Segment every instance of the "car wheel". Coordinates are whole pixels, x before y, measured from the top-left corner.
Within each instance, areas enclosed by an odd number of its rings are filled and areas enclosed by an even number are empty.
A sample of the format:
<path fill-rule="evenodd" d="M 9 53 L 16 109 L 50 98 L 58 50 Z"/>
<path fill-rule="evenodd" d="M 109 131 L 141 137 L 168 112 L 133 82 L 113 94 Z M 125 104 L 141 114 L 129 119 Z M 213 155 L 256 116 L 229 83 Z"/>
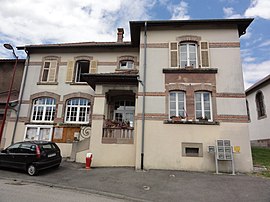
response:
<path fill-rule="evenodd" d="M 31 176 L 33 176 L 37 174 L 37 170 L 35 166 L 33 165 L 29 165 L 27 169 L 28 174 Z"/>

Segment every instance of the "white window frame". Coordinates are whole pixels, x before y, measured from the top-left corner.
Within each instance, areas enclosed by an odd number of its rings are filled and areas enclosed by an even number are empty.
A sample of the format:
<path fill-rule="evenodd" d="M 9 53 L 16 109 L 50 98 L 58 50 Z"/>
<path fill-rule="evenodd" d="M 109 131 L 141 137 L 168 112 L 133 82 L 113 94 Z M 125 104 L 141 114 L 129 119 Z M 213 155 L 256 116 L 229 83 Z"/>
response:
<path fill-rule="evenodd" d="M 34 122 L 41 122 L 52 123 L 54 120 L 56 109 L 56 100 L 54 98 L 48 97 L 40 97 L 35 99 L 34 98 L 32 106 L 31 121 Z M 44 108 L 42 110 L 42 119 L 40 120 L 36 120 L 38 111 L 37 109 L 40 107 Z M 46 114 L 46 109 L 49 107 L 53 108 L 52 109 L 50 113 L 50 120 L 45 120 Z M 45 104 L 35 104 L 35 101 L 41 99 L 46 99 Z M 47 104 L 47 99 L 53 99 L 53 103 L 51 104 Z M 36 108 L 36 112 L 35 117 L 36 117 L 34 120 L 34 115 L 35 111 L 34 108 Z"/>
<path fill-rule="evenodd" d="M 190 63 L 190 45 L 195 45 L 195 49 L 196 61 L 196 65 L 192 67 L 195 68 L 198 68 L 198 44 L 194 42 L 180 42 L 178 46 L 180 47 L 178 47 L 179 53 L 179 67 L 182 68 L 191 67 L 193 66 Z M 187 65 L 185 66 L 181 66 L 182 57 L 181 56 L 181 45 L 186 45 L 186 51 L 187 49 L 186 55 L 187 53 L 187 58 L 183 58 L 186 59 L 187 63 Z"/>
<path fill-rule="evenodd" d="M 171 103 L 170 98 L 171 100 L 171 95 L 172 93 L 176 93 L 176 98 L 175 102 L 176 106 L 175 105 L 176 109 L 176 115 L 174 116 L 179 117 L 180 116 L 179 113 L 179 107 L 178 102 L 179 104 L 179 98 L 178 94 L 181 93 L 183 93 L 184 101 L 183 99 L 184 103 L 184 107 L 183 111 L 185 119 L 187 117 L 186 106 L 186 93 L 183 91 L 170 91 L 169 94 L 169 120 L 171 116 L 172 116 L 174 115 L 171 115 Z"/>
<path fill-rule="evenodd" d="M 121 121 L 128 121 L 130 122 L 130 126 L 132 127 L 134 126 L 134 122 L 135 108 L 135 104 L 134 102 L 134 106 L 130 105 L 131 106 L 127 105 L 127 101 L 132 102 L 131 100 L 118 100 L 114 103 L 114 106 L 116 102 L 121 102 L 121 101 L 125 104 L 123 106 L 119 106 L 119 109 L 114 110 L 114 114 L 112 115 L 114 115 L 113 119 L 116 120 L 116 115 L 117 113 L 122 114 L 122 118 L 123 120 Z M 132 114 L 132 118 L 134 119 L 130 120 L 132 119 L 128 119 L 128 114 Z"/>
<path fill-rule="evenodd" d="M 196 98 L 196 94 L 200 94 L 201 102 L 201 108 L 202 114 L 202 118 L 205 118 L 205 109 L 204 104 L 205 106 L 204 99 L 204 93 L 208 93 L 209 95 L 210 112 L 210 116 L 212 117 L 208 118 L 208 121 L 213 121 L 213 117 L 212 104 L 212 96 L 211 92 L 203 91 L 198 91 L 200 92 L 195 92 L 194 101 L 195 99 L 195 116 L 196 120 L 199 120 L 196 115 L 196 111 L 197 111 L 196 107 L 197 103 Z"/>
<path fill-rule="evenodd" d="M 119 65 L 119 69 L 134 69 L 134 61 L 130 60 L 121 60 Z M 122 63 L 125 62 L 127 62 L 125 63 L 127 64 L 122 66 Z"/>
<path fill-rule="evenodd" d="M 39 140 L 43 140 L 50 141 L 52 140 L 53 126 L 51 125 L 28 125 L 25 127 L 24 140 L 24 141 Z M 35 134 L 33 139 L 26 139 L 28 128 L 33 128 L 37 130 L 36 134 Z M 40 133 L 42 129 L 50 129 L 49 136 L 49 138 L 45 139 L 40 137 L 41 134 Z"/>
<path fill-rule="evenodd" d="M 85 98 L 72 98 L 68 100 L 67 100 L 66 104 L 65 117 L 65 123 L 78 123 L 85 124 L 89 123 L 90 112 L 91 106 L 91 101 Z M 72 111 L 70 109 L 74 107 L 77 108 L 76 111 L 76 116 L 75 121 L 71 121 L 71 116 L 70 116 Z M 85 108 L 85 112 L 84 119 L 86 121 L 79 121 L 80 117 L 80 110 L 82 109 Z M 77 105 L 73 104 L 69 104 L 69 101 L 75 100 L 78 99 L 78 103 Z M 87 104 L 87 105 L 82 105 L 80 104 L 80 100 L 84 100 L 88 101 Z M 88 103 L 89 103 L 90 103 L 89 106 Z M 69 117 L 68 115 L 69 112 Z M 88 114 L 87 112 L 88 110 Z"/>
<path fill-rule="evenodd" d="M 78 81 L 78 74 L 81 74 L 82 73 L 77 71 L 79 71 L 79 63 L 82 62 L 88 62 L 89 64 L 88 68 L 88 72 L 87 73 L 91 72 L 90 71 L 90 64 L 91 64 L 89 60 L 77 60 L 76 62 L 75 77 L 75 83 L 86 83 L 83 81 Z M 79 75 L 79 79 L 81 76 Z"/>

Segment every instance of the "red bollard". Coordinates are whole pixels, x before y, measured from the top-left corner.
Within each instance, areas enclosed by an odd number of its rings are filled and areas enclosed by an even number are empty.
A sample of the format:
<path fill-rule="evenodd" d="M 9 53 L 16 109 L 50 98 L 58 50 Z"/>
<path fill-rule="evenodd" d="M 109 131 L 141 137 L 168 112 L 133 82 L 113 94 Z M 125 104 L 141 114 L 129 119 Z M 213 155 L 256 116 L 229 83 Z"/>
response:
<path fill-rule="evenodd" d="M 86 169 L 90 169 L 93 155 L 91 154 L 93 153 L 87 153 L 86 156 Z"/>

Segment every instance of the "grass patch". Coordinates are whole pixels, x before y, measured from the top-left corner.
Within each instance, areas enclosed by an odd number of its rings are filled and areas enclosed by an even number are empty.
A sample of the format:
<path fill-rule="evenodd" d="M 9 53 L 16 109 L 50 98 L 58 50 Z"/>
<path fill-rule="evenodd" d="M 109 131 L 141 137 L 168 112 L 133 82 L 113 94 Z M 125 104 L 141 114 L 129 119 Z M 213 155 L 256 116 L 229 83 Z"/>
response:
<path fill-rule="evenodd" d="M 262 171 L 260 174 L 266 177 L 269 177 L 270 179 L 270 148 L 266 148 L 252 147 L 252 153 L 253 163 L 255 166 L 259 166 L 264 167 L 268 170 L 265 171 Z"/>

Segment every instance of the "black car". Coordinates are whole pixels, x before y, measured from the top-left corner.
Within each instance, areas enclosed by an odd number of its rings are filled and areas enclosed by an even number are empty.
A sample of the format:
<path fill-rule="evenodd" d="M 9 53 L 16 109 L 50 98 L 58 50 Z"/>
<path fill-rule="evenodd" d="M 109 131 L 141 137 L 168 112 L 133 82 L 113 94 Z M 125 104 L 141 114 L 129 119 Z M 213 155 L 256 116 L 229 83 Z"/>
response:
<path fill-rule="evenodd" d="M 27 141 L 21 142 L 16 143 L 1 151 L 0 156 L 0 167 L 3 167 L 21 169 L 27 171 L 28 174 L 32 176 L 37 174 L 38 171 L 48 168 L 53 167 L 59 167 L 62 159 L 61 152 L 59 148 L 56 144 L 52 142 L 42 141 Z"/>

